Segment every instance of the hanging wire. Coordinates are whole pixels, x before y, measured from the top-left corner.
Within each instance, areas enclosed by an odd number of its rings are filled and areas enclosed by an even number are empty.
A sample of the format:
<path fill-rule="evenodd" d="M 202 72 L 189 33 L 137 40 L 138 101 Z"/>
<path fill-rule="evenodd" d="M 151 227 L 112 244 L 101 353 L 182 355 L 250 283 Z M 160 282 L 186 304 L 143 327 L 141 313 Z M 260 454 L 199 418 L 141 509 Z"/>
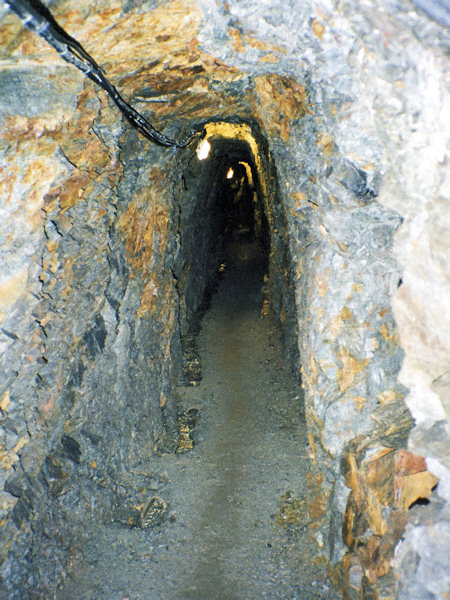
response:
<path fill-rule="evenodd" d="M 72 64 L 103 89 L 104 89 L 128 121 L 145 137 L 158 145 L 168 147 L 185 148 L 201 133 L 201 129 L 192 129 L 189 135 L 184 139 L 179 141 L 170 138 L 158 131 L 138 112 L 123 99 L 115 87 L 106 77 L 103 70 L 75 39 L 70 36 L 56 21 L 46 6 L 38 0 L 4 0 L 10 9 L 19 17 L 24 25 L 47 41 L 58 53 L 64 60 Z"/>

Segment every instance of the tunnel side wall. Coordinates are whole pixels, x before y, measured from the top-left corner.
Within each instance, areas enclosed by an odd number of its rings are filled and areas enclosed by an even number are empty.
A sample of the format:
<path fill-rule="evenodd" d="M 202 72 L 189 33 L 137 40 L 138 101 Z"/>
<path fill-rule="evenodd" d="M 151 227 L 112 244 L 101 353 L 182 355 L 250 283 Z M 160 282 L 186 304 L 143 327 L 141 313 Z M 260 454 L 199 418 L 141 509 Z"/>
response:
<path fill-rule="evenodd" d="M 218 192 L 217 170 L 220 165 L 211 159 L 200 161 L 195 152 L 196 146 L 191 146 L 181 157 L 177 168 L 181 174 L 174 190 L 177 215 L 177 250 L 173 270 L 176 281 L 179 300 L 179 312 L 180 330 L 182 337 L 192 328 L 197 330 L 199 319 L 204 308 L 205 296 L 210 293 L 216 278 L 223 244 L 221 228 L 223 217 L 218 211 L 216 196 Z"/>
<path fill-rule="evenodd" d="M 133 131 L 119 141 L 122 131 L 115 112 L 74 70 L 55 73 L 59 68 L 7 69 L 0 73 L 3 163 L 2 189 L 1 372 L 1 463 L 0 480 L 3 596 L 23 598 L 30 589 L 38 597 L 49 597 L 56 583 L 65 576 L 68 559 L 81 547 L 91 517 L 96 522 L 115 521 L 126 524 L 140 521 L 134 508 L 150 494 L 147 480 L 140 479 L 141 467 L 155 453 L 172 451 L 176 442 L 176 417 L 171 385 L 172 349 L 176 321 L 176 297 L 171 270 L 176 242 L 172 226 L 172 195 L 166 177 L 168 153 L 139 139 Z"/>
<path fill-rule="evenodd" d="M 448 357 L 449 353 L 448 320 L 449 276 L 444 257 L 448 250 L 449 201 L 445 190 L 445 103 L 448 96 L 445 85 L 447 31 L 405 2 L 352 3 L 290 2 L 281 9 L 233 2 L 213 10 L 207 0 L 200 3 L 212 16 L 204 23 L 200 38 L 204 49 L 253 75 L 254 107 L 276 166 L 290 240 L 293 263 L 299 334 L 299 347 L 310 440 L 311 476 L 310 518 L 324 524 L 311 533 L 332 560 L 343 557 L 345 595 L 349 598 L 380 596 L 404 598 L 441 597 L 449 583 L 442 560 L 430 548 L 449 546 L 447 517 L 449 476 L 445 438 L 448 430 Z M 424 573 L 434 572 L 433 583 Z M 423 504 L 414 505 L 419 498 L 427 498 Z M 445 532 L 439 542 L 437 531 Z"/>

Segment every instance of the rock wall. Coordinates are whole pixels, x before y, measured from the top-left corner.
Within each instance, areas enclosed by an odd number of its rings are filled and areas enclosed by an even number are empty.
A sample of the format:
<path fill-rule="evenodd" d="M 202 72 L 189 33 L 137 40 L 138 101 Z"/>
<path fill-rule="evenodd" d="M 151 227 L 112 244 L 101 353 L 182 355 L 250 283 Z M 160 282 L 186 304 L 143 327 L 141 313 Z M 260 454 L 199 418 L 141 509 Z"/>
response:
<path fill-rule="evenodd" d="M 450 219 L 446 175 L 446 30 L 406 0 L 284 2 L 282 6 L 245 0 L 215 3 L 208 0 L 105 4 L 104 2 L 51 2 L 55 17 L 92 55 L 133 104 L 173 138 L 196 122 L 253 122 L 267 145 L 267 167 L 277 199 L 272 235 L 290 244 L 282 261 L 274 244 L 273 277 L 282 277 L 295 297 L 300 361 L 310 439 L 311 532 L 321 550 L 333 563 L 343 559 L 345 597 L 441 598 L 449 585 L 443 561 L 448 547 L 448 518 L 449 276 L 447 262 Z M 0 14 L 0 94 L 2 165 L 2 269 L 0 285 L 1 402 L 2 572 L 5 590 L 27 585 L 45 594 L 65 574 L 66 562 L 83 536 L 73 536 L 85 518 L 126 519 L 137 492 L 139 464 L 155 452 L 173 449 L 176 407 L 172 387 L 180 363 L 179 300 L 173 271 L 180 251 L 180 206 L 186 201 L 186 226 L 193 228 L 203 214 L 188 219 L 197 191 L 186 200 L 182 176 L 187 158 L 149 144 L 128 128 L 105 96 L 2 8 Z M 285 312 L 294 310 L 286 295 Z"/>
<path fill-rule="evenodd" d="M 33 44 L 41 44 L 8 17 L 2 29 L 4 67 L 1 74 L 2 160 L 2 194 L 1 367 L 2 448 L 1 453 L 2 577 L 12 597 L 25 598 L 28 589 L 47 598 L 57 581 L 65 575 L 68 558 L 83 541 L 84 520 L 95 515 L 96 520 L 126 519 L 138 486 L 147 484 L 135 475 L 143 461 L 156 452 L 174 449 L 176 442 L 176 412 L 172 394 L 171 351 L 176 323 L 177 297 L 170 272 L 175 242 L 172 193 L 165 177 L 169 156 L 160 149 L 145 142 L 130 130 L 125 136 L 116 112 L 79 73 L 61 64 L 45 46 L 42 58 Z M 22 54 L 31 56 L 27 67 L 22 67 Z"/>

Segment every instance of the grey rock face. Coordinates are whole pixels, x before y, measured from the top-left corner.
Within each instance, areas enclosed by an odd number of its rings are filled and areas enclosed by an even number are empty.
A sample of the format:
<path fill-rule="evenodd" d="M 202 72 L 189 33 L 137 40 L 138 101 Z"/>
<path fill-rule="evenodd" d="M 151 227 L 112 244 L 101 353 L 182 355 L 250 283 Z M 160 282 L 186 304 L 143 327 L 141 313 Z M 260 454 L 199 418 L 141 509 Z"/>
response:
<path fill-rule="evenodd" d="M 420 509 L 420 515 L 417 507 L 415 507 L 413 519 L 407 527 L 404 540 L 399 544 L 394 561 L 395 566 L 400 576 L 398 587 L 398 598 L 415 600 L 421 598 L 444 598 L 448 590 L 448 562 L 445 553 L 436 550 L 446 548 L 450 542 L 450 533 L 448 507 L 443 505 L 442 501 L 436 501 Z"/>

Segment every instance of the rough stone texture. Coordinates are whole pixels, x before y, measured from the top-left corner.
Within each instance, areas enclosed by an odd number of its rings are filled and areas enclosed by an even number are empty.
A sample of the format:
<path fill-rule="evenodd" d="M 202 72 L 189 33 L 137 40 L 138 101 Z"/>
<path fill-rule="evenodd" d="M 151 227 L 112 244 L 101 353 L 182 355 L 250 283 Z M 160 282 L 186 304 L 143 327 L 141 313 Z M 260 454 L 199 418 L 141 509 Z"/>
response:
<path fill-rule="evenodd" d="M 170 188 L 157 186 L 153 163 L 166 161 L 160 149 L 138 141 L 134 133 L 122 141 L 122 161 L 117 140 L 123 129 L 116 115 L 92 87 L 85 91 L 82 76 L 65 66 L 34 68 L 30 88 L 19 62 L 19 73 L 13 68 L 2 71 L 2 114 L 4 138 L 3 217 L 5 236 L 1 294 L 2 304 L 2 393 L 3 437 L 2 460 L 3 558 L 3 577 L 25 594 L 24 575 L 35 592 L 48 596 L 47 584 L 53 585 L 65 573 L 61 560 L 80 540 L 81 524 L 90 513 L 104 520 L 131 494 L 129 473 L 153 452 L 173 448 L 176 442 L 176 413 L 171 396 L 170 349 L 175 323 L 175 297 L 170 279 L 164 278 L 173 255 L 174 237 L 169 234 L 172 207 Z M 25 31 L 16 41 L 16 57 L 29 36 Z"/>
<path fill-rule="evenodd" d="M 310 443 L 312 536 L 332 561 L 343 559 L 346 597 L 443 598 L 450 582 L 441 558 L 448 553 L 447 527 L 450 487 L 448 441 L 450 318 L 448 155 L 446 31 L 407 0 L 289 1 L 281 4 L 251 1 L 82 2 L 54 1 L 50 7 L 61 24 L 90 51 L 123 93 L 172 137 L 182 133 L 192 123 L 231 120 L 249 124 L 257 146 L 251 150 L 261 177 L 272 241 L 271 300 L 282 322 L 298 318 L 298 344 Z M 133 496 L 138 467 L 153 451 L 174 450 L 176 410 L 171 387 L 180 363 L 180 322 L 195 310 L 207 282 L 176 284 L 187 261 L 202 273 L 193 238 L 195 230 L 206 225 L 197 190 L 215 183 L 210 166 L 182 179 L 194 155 L 156 148 L 130 131 L 105 96 L 2 8 L 0 27 L 1 205 L 0 358 L 2 576 L 12 598 L 20 598 L 27 586 L 44 595 L 63 577 L 84 518 L 108 519 Z M 435 475 L 440 479 L 428 505 L 412 504 L 430 494 Z M 267 159 L 257 166 L 258 146 Z"/>

